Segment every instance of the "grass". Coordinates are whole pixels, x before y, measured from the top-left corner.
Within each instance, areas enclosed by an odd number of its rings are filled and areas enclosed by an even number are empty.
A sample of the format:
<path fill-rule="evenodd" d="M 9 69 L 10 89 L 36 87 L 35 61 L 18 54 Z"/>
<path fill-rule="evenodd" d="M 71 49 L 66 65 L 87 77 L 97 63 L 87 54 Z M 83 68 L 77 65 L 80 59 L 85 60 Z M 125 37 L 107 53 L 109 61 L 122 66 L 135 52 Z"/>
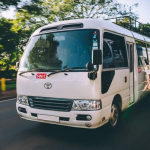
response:
<path fill-rule="evenodd" d="M 16 81 L 12 80 L 14 81 L 6 81 L 5 85 L 6 83 L 6 90 L 15 90 L 16 88 Z M 0 83 L 0 92 L 1 90 L 1 81 Z"/>

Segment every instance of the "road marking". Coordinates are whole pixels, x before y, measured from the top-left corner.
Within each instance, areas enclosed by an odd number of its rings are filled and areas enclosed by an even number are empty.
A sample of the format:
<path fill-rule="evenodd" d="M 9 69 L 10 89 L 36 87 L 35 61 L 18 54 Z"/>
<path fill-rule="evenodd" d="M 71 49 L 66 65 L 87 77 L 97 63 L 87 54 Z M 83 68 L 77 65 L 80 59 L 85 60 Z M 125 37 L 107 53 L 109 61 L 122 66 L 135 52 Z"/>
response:
<path fill-rule="evenodd" d="M 11 99 L 0 101 L 0 103 L 9 101 L 14 100 L 17 98 L 12 98 L 14 99 Z"/>

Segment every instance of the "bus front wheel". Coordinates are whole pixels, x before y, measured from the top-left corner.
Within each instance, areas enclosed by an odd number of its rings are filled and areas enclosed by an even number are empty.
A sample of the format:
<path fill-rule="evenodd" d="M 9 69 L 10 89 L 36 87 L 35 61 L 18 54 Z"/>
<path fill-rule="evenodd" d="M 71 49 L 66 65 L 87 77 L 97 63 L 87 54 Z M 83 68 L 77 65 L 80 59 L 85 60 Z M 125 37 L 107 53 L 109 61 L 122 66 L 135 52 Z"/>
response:
<path fill-rule="evenodd" d="M 118 105 L 115 103 L 113 103 L 111 107 L 111 114 L 110 115 L 109 124 L 111 128 L 114 128 L 118 125 L 120 117 L 120 111 Z"/>

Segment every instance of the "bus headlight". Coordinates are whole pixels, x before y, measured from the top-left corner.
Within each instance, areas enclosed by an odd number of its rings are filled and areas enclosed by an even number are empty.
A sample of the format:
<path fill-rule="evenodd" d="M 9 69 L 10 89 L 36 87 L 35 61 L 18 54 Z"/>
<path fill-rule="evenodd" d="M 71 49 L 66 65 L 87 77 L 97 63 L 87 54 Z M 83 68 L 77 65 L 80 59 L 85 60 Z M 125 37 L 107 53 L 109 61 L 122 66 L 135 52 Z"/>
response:
<path fill-rule="evenodd" d="M 19 95 L 17 97 L 17 102 L 24 105 L 29 105 L 28 101 L 28 97 L 27 96 L 23 96 Z"/>
<path fill-rule="evenodd" d="M 96 110 L 102 109 L 101 108 L 101 101 L 99 100 L 74 100 L 72 107 L 72 110 L 75 111 L 86 111 L 91 110 L 89 111 Z"/>

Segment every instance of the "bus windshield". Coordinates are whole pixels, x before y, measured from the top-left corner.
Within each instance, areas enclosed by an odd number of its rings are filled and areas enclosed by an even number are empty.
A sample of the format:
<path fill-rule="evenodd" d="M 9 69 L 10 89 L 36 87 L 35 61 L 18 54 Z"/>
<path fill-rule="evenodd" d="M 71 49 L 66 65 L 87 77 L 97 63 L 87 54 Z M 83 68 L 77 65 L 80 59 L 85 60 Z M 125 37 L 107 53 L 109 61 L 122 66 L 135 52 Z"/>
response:
<path fill-rule="evenodd" d="M 39 35 L 32 37 L 28 45 L 27 46 L 23 56 L 20 64 L 19 71 L 27 71 L 35 69 L 62 70 L 66 68 L 71 68 L 75 67 L 79 69 L 86 69 L 86 65 L 87 63 L 92 61 L 92 50 L 94 49 L 98 49 L 99 47 L 99 31 L 95 29 L 87 29 L 83 30 L 66 31 L 51 33 L 47 33 Z"/>

